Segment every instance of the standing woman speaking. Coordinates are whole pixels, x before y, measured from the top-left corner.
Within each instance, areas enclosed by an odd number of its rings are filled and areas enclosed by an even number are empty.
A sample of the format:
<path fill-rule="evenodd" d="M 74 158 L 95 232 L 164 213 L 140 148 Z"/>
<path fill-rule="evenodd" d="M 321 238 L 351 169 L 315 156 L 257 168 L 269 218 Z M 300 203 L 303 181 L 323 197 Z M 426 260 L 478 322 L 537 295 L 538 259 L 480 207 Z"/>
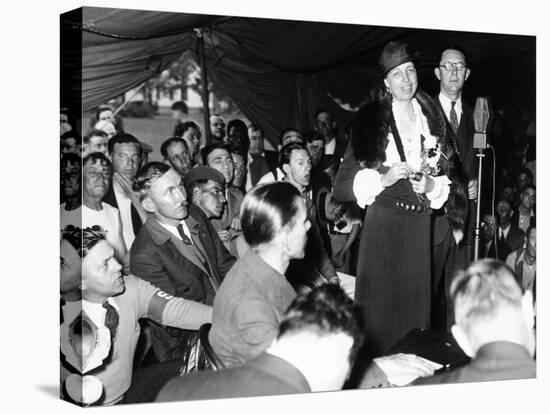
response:
<path fill-rule="evenodd" d="M 368 354 L 373 357 L 381 355 L 394 343 L 413 328 L 429 328 L 431 305 L 431 217 L 433 209 L 445 208 L 456 238 L 460 240 L 467 208 L 467 199 L 454 137 L 444 121 L 444 115 L 427 94 L 418 89 L 418 80 L 415 64 L 416 56 L 407 44 L 393 40 L 385 46 L 378 60 L 383 82 L 375 91 L 373 100 L 361 108 L 351 130 L 351 151 L 347 151 L 335 188 L 343 183 L 341 193 L 335 195 L 342 201 L 351 197 L 351 185 L 354 198 L 360 207 L 368 206 L 360 242 L 357 281 L 355 299 L 362 306 L 367 336 Z"/>

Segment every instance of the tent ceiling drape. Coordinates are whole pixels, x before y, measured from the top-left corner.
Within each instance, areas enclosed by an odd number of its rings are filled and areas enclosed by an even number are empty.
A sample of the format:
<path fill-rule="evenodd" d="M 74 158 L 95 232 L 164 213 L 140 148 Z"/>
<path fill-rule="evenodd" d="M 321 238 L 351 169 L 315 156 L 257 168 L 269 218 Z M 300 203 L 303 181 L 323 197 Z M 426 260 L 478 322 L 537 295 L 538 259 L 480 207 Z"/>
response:
<path fill-rule="evenodd" d="M 377 58 L 384 44 L 393 39 L 405 39 L 419 50 L 420 83 L 424 89 L 434 93 L 436 85 L 433 68 L 437 51 L 446 44 L 460 44 L 469 51 L 472 71 L 467 90 L 475 94 L 491 95 L 495 100 L 512 99 L 535 99 L 535 36 L 526 36 L 400 28 L 344 24 L 290 21 L 133 10 L 84 7 L 78 12 L 61 15 L 61 37 L 81 38 L 81 61 L 72 58 L 69 50 L 61 59 L 63 81 L 71 93 L 62 97 L 68 103 L 81 101 L 83 111 L 90 110 L 138 85 L 167 67 L 186 50 L 198 53 L 195 28 L 203 28 L 206 62 L 209 78 L 234 101 L 250 120 L 263 126 L 268 136 L 275 139 L 283 128 L 293 126 L 303 129 L 311 128 L 314 111 L 320 107 L 328 109 L 341 126 L 352 118 L 353 112 L 342 108 L 343 103 L 355 108 L 364 101 L 370 88 L 378 81 Z"/>

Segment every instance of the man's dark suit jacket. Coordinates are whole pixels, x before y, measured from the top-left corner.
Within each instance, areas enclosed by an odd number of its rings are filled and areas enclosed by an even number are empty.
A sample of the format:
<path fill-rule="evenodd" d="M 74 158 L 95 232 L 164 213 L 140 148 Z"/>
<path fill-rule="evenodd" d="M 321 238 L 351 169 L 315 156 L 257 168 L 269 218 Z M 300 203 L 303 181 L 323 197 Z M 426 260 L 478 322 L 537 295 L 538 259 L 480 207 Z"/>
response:
<path fill-rule="evenodd" d="M 260 179 L 271 170 L 271 169 L 267 161 L 263 156 L 259 155 L 253 155 L 249 154 L 248 156 L 252 158 L 252 160 L 248 166 L 248 173 L 251 180 L 252 186 L 255 186 Z"/>
<path fill-rule="evenodd" d="M 188 217 L 185 221 L 189 228 L 195 246 L 202 246 L 201 252 L 207 257 L 207 263 L 202 263 L 191 247 L 186 245 L 161 225 L 154 216 L 149 216 L 135 240 L 130 251 L 130 261 L 131 273 L 151 283 L 172 295 L 207 304 L 212 305 L 217 288 L 235 261 L 235 259 L 224 246 L 204 213 L 197 207 L 190 204 Z M 158 360 L 163 361 L 179 357 L 182 352 L 178 349 L 183 338 L 183 332 L 174 328 L 165 328 L 158 325 L 153 325 L 153 349 Z"/>
<path fill-rule="evenodd" d="M 420 378 L 414 382 L 415 385 L 471 382 L 482 381 L 505 380 L 532 378 L 536 377 L 536 365 L 534 360 L 523 346 L 509 342 L 494 342 L 483 345 L 478 351 L 474 359 L 465 366 L 446 372 L 429 377 Z"/>
<path fill-rule="evenodd" d="M 264 153 L 264 157 L 266 161 L 270 171 L 273 171 L 278 167 L 279 163 L 279 153 L 276 151 L 271 151 L 265 150 Z"/>
<path fill-rule="evenodd" d="M 525 240 L 525 233 L 514 224 L 510 224 L 510 228 L 507 237 L 504 239 L 511 252 L 519 249 L 523 247 Z M 497 231 L 497 239 L 500 234 L 500 226 Z"/>
<path fill-rule="evenodd" d="M 311 392 L 310 386 L 301 372 L 294 366 L 282 359 L 268 353 L 263 353 L 258 358 L 248 361 L 244 365 L 219 371 L 204 371 L 194 374 L 178 377 L 171 380 L 163 387 L 154 402 L 182 401 L 191 400 L 224 398 L 247 397 L 306 393 Z"/>
<path fill-rule="evenodd" d="M 519 209 L 515 209 L 513 215 L 510 220 L 510 221 L 514 227 L 515 226 L 519 228 L 519 219 L 520 215 L 519 213 Z M 529 226 L 536 226 L 536 212 L 535 210 L 534 212 L 535 215 L 531 216 L 530 215 Z"/>
<path fill-rule="evenodd" d="M 347 141 L 345 137 L 339 134 L 335 135 L 336 142 L 335 149 L 333 154 L 323 154 L 321 161 L 320 167 L 324 170 L 336 162 L 339 164 L 341 158 L 343 158 L 347 147 Z"/>
<path fill-rule="evenodd" d="M 137 236 L 142 226 L 141 219 L 137 210 L 132 203 L 131 206 L 131 215 L 133 230 L 135 235 Z M 112 182 L 108 191 L 105 195 L 103 199 L 104 202 L 118 209 L 119 208 L 113 188 Z M 128 250 L 132 247 L 130 246 L 126 246 Z"/>

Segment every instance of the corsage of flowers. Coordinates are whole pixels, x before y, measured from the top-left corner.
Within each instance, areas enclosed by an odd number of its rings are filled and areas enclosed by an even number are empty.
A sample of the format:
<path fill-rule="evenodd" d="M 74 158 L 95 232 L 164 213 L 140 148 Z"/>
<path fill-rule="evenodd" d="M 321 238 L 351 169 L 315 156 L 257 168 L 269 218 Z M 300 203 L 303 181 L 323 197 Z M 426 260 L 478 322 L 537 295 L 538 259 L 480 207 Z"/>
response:
<path fill-rule="evenodd" d="M 420 155 L 421 159 L 421 172 L 422 172 L 433 177 L 438 176 L 440 171 L 439 162 L 440 157 L 442 154 L 440 148 L 440 146 L 435 137 L 429 135 L 426 137 L 421 134 L 421 151 Z"/>

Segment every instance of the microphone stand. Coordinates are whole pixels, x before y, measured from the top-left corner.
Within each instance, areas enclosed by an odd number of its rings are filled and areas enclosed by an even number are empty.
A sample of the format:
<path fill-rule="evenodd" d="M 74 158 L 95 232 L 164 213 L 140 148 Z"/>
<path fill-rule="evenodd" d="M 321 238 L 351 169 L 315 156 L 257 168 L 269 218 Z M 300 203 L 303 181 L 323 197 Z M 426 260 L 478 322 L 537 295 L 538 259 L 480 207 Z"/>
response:
<path fill-rule="evenodd" d="M 487 97 L 477 97 L 474 112 L 474 121 L 475 131 L 473 139 L 473 148 L 477 149 L 478 165 L 477 199 L 476 212 L 476 223 L 474 241 L 474 261 L 477 261 L 479 258 L 481 209 L 481 191 L 482 169 L 482 161 L 485 156 L 484 151 L 487 147 L 487 126 L 491 115 L 491 111 L 489 107 L 489 101 Z"/>
<path fill-rule="evenodd" d="M 480 220 L 481 212 L 481 191 L 482 169 L 482 161 L 485 156 L 484 152 L 484 148 L 478 148 L 478 151 L 476 155 L 479 159 L 478 164 L 478 177 L 477 188 L 476 211 L 476 220 L 474 238 L 474 261 L 477 261 L 479 258 L 480 236 L 481 226 L 480 227 L 481 218 Z"/>

